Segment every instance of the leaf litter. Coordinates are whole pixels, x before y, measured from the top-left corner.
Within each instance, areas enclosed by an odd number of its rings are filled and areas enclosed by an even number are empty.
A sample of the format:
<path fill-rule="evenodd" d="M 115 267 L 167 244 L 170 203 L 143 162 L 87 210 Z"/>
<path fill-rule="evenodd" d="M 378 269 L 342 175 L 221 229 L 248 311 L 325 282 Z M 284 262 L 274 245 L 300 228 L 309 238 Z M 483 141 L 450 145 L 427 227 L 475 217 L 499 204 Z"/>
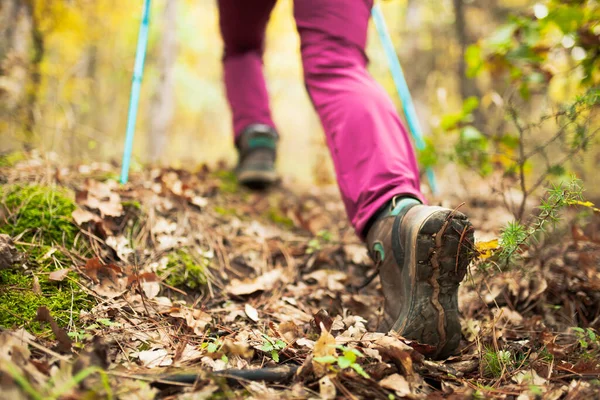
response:
<path fill-rule="evenodd" d="M 28 332 L 29 321 L 0 333 L 0 370 L 0 391 L 20 399 L 25 395 L 54 396 L 61 381 L 61 396 L 77 399 L 93 394 L 101 398 L 207 398 L 211 396 L 281 398 L 464 398 L 573 399 L 591 395 L 599 388 L 600 322 L 600 244 L 597 218 L 586 226 L 572 225 L 570 234 L 525 261 L 526 268 L 501 271 L 482 270 L 477 262 L 459 292 L 463 331 L 460 353 L 445 361 L 428 360 L 428 347 L 393 334 L 376 333 L 383 300 L 377 280 L 360 291 L 355 290 L 373 269 L 365 250 L 347 223 L 335 188 L 324 187 L 295 193 L 281 187 L 265 194 L 224 189 L 229 173 L 203 168 L 197 172 L 169 169 L 146 170 L 125 186 L 95 177 L 113 170 L 108 164 L 60 168 L 60 184 L 74 191 L 78 207 L 71 216 L 93 251 L 85 257 L 72 251 L 72 263 L 49 273 L 49 281 L 59 282 L 76 273 L 82 289 L 95 298 L 96 306 L 80 314 L 77 324 L 59 327 L 47 308 L 38 310 L 38 319 L 51 327 L 52 334 L 33 335 Z M 476 226 L 486 226 L 478 232 L 480 260 L 491 260 L 500 226 L 489 220 L 490 210 L 501 210 L 499 202 L 478 200 L 467 211 Z M 44 177 L 47 165 L 25 162 L 5 171 L 9 184 Z M 169 286 L 169 271 L 192 271 L 202 278 L 194 290 L 185 285 Z M 19 262 L 10 238 L 2 238 L 3 265 Z"/>

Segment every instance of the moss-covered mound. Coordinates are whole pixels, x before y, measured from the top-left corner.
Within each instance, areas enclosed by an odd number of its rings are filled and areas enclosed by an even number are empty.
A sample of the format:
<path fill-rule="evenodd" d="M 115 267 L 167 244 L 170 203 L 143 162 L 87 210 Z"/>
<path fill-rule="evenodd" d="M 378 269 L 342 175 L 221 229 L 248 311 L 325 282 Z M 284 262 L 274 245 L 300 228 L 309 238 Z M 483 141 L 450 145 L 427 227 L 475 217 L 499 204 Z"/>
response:
<path fill-rule="evenodd" d="M 195 257 L 185 249 L 179 249 L 169 255 L 166 270 L 160 273 L 161 277 L 165 278 L 165 283 L 170 286 L 195 290 L 199 289 L 207 284 L 207 269 L 210 264 L 210 260 L 203 257 Z"/>
<path fill-rule="evenodd" d="M 49 272 L 59 269 L 72 267 L 71 251 L 85 256 L 87 250 L 83 240 L 77 240 L 78 228 L 73 224 L 71 214 L 76 207 L 71 193 L 61 188 L 36 185 L 21 186 L 11 185 L 0 186 L 0 232 L 17 239 L 16 246 L 23 256 L 21 262 L 11 268 L 0 271 L 0 325 L 5 328 L 25 325 L 33 331 L 40 331 L 39 323 L 33 321 L 39 306 L 46 306 L 60 325 L 65 326 L 78 320 L 79 310 L 91 307 L 91 300 L 82 290 L 77 282 L 77 275 L 71 272 L 64 280 L 57 282 L 49 279 Z"/>

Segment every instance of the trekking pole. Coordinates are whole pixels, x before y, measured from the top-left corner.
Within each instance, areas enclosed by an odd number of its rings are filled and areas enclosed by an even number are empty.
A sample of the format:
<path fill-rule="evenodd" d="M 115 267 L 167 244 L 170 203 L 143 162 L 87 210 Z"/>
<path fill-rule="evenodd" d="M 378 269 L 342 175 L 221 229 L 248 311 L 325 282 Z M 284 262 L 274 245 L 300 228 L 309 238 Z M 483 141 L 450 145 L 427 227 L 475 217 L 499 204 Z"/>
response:
<path fill-rule="evenodd" d="M 423 138 L 421 128 L 414 106 L 410 92 L 407 84 L 397 55 L 388 30 L 385 21 L 383 14 L 377 2 L 375 2 L 371 12 L 377 32 L 387 57 L 390 70 L 399 96 L 401 100 L 403 109 L 409 128 L 418 150 L 422 150 L 426 148 L 426 144 Z M 426 170 L 426 174 L 433 194 L 438 194 L 438 189 L 433 169 L 429 166 Z"/>
<path fill-rule="evenodd" d="M 133 146 L 135 129 L 140 94 L 148 37 L 150 5 L 151 0 L 144 0 L 142 16 L 138 38 L 130 98 L 127 123 L 121 174 L 120 181 L 123 184 L 127 183 Z"/>

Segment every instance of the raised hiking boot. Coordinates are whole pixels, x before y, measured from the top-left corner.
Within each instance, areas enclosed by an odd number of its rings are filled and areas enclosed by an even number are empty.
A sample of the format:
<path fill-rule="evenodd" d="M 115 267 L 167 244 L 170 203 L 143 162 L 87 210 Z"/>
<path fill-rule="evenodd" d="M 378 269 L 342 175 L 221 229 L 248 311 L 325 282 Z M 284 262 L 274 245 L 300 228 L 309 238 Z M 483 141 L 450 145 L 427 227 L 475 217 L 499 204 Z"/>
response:
<path fill-rule="evenodd" d="M 278 177 L 275 171 L 276 148 L 278 139 L 278 135 L 269 125 L 258 124 L 248 126 L 241 135 L 237 142 L 238 156 L 238 164 L 235 172 L 239 183 L 255 189 L 263 189 L 277 181 Z"/>
<path fill-rule="evenodd" d="M 396 198 L 377 215 L 367 234 L 367 243 L 369 252 L 379 269 L 385 302 L 383 319 L 379 327 L 382 332 L 393 330 L 406 338 L 433 346 L 435 350 L 429 355 L 435 358 L 447 358 L 458 348 L 461 337 L 461 328 L 458 309 L 458 287 L 465 275 L 473 253 L 473 227 L 463 213 L 445 208 L 422 205 L 418 200 L 406 198 Z"/>

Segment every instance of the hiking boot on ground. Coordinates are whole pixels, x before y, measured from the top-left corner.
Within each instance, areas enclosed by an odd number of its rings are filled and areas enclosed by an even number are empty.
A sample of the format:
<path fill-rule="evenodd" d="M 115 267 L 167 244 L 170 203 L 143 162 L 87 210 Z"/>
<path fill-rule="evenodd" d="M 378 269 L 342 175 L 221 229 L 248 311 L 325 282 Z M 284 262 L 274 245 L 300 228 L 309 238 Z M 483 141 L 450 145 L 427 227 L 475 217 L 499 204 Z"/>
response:
<path fill-rule="evenodd" d="M 263 189 L 275 183 L 278 179 L 275 169 L 276 149 L 278 136 L 274 129 L 267 125 L 259 124 L 254 124 L 245 129 L 238 140 L 237 147 L 239 156 L 236 171 L 237 178 L 239 183 L 254 189 Z"/>
<path fill-rule="evenodd" d="M 385 302 L 383 319 L 378 330 L 385 332 L 392 330 L 406 338 L 435 347 L 435 351 L 428 355 L 438 359 L 448 357 L 458 348 L 461 337 L 457 295 L 459 285 L 465 275 L 473 254 L 473 227 L 463 213 L 444 208 L 423 205 L 415 199 L 395 197 L 392 203 L 379 212 L 368 231 L 367 242 L 369 252 L 379 269 Z"/>

